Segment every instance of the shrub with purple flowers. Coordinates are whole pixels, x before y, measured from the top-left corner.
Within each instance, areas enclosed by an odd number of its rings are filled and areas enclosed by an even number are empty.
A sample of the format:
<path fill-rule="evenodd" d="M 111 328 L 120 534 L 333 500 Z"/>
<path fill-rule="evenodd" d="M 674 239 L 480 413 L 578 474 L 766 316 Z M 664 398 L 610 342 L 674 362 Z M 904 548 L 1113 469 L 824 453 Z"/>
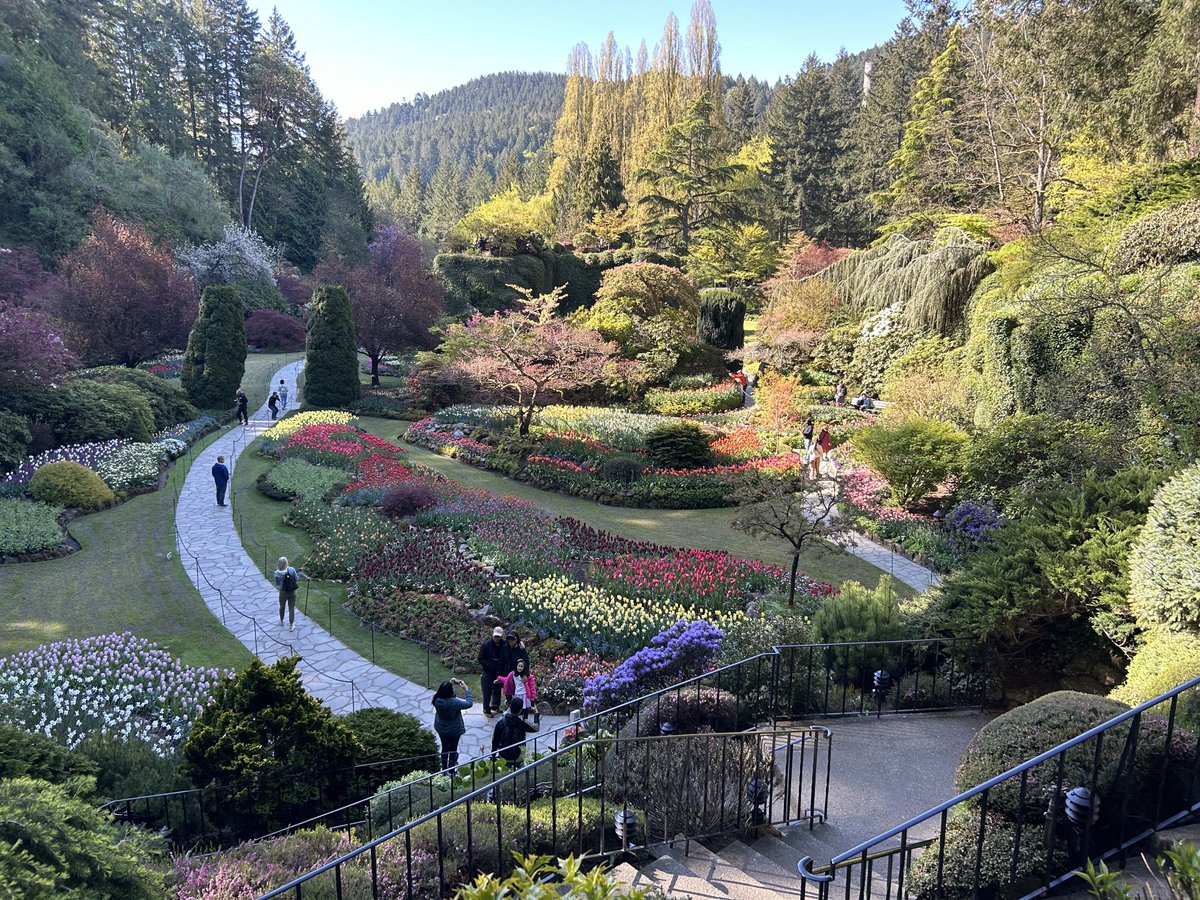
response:
<path fill-rule="evenodd" d="M 73 748 L 89 734 L 99 732 L 147 741 L 160 755 L 179 747 L 210 698 L 216 685 L 233 673 L 216 669 L 189 668 L 157 646 L 128 632 L 46 644 L 32 650 L 0 660 L 0 708 L 5 718 L 30 732 L 43 734 Z"/>
<path fill-rule="evenodd" d="M 1006 518 L 993 506 L 987 502 L 964 501 L 953 508 L 945 519 L 946 524 L 960 541 L 974 548 L 979 546 L 987 540 L 991 532 L 1005 524 Z"/>
<path fill-rule="evenodd" d="M 719 651 L 725 632 L 705 621 L 680 620 L 650 640 L 648 645 L 627 659 L 608 674 L 602 674 L 588 681 L 584 689 L 585 708 L 590 712 L 605 709 L 702 673 L 710 668 Z"/>

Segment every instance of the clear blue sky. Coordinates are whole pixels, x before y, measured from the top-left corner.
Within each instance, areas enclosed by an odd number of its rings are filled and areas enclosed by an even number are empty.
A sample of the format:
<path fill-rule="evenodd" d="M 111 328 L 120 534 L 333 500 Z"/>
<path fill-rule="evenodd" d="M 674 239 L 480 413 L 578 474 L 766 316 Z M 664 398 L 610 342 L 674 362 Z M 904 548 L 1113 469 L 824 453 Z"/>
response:
<path fill-rule="evenodd" d="M 692 0 L 441 0 L 251 0 L 265 21 L 274 5 L 292 26 L 320 90 L 347 118 L 425 93 L 429 94 L 498 71 L 564 71 L 569 49 L 583 40 L 595 51 L 611 29 L 620 47 L 628 45 L 635 54 L 643 37 L 652 53 L 669 11 L 674 12 L 685 30 Z M 829 61 L 842 46 L 853 53 L 887 40 L 904 13 L 904 0 L 712 0 L 724 73 L 752 75 L 771 82 L 796 72 L 809 52 Z"/>

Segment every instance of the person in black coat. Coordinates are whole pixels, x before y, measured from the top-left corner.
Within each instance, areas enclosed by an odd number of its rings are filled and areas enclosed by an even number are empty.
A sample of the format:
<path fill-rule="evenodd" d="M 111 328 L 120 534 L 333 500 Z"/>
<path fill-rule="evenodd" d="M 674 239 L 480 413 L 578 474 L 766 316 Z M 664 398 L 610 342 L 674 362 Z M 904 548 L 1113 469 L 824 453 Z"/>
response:
<path fill-rule="evenodd" d="M 228 468 L 225 464 L 225 460 L 224 456 L 217 456 L 217 462 L 212 466 L 211 473 L 215 483 L 216 497 L 216 502 L 218 506 L 225 506 L 226 489 L 230 478 L 230 473 Z"/>
<path fill-rule="evenodd" d="M 531 670 L 529 654 L 516 632 L 510 631 L 507 635 L 505 644 L 501 656 L 501 665 L 497 673 L 497 677 L 505 677 L 515 671 L 518 660 L 524 659 L 527 672 Z"/>
<path fill-rule="evenodd" d="M 478 662 L 481 668 L 482 700 L 485 714 L 490 717 L 499 710 L 501 701 L 501 689 L 496 679 L 507 674 L 511 669 L 503 671 L 507 649 L 505 642 L 505 630 L 497 625 L 490 637 L 482 644 L 478 656 Z"/>

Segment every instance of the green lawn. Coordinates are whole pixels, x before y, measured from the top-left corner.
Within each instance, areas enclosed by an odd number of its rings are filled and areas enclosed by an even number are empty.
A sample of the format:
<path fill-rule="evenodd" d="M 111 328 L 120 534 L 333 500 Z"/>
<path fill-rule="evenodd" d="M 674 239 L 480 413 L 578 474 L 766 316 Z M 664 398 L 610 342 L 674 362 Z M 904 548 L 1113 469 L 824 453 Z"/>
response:
<path fill-rule="evenodd" d="M 161 644 L 191 666 L 243 666 L 252 655 L 213 617 L 186 575 L 176 554 L 171 486 L 182 481 L 188 462 L 187 456 L 176 463 L 164 490 L 136 497 L 116 508 L 75 519 L 69 530 L 83 549 L 57 560 L 0 566 L 0 657 L 51 641 L 128 631 Z"/>
<path fill-rule="evenodd" d="M 434 687 L 451 677 L 451 673 L 437 657 L 412 642 L 380 634 L 373 634 L 342 608 L 346 594 L 345 586 L 338 583 L 302 583 L 297 604 L 320 625 L 352 649 L 383 667 L 416 683 Z M 302 563 L 313 545 L 307 533 L 283 524 L 283 516 L 291 504 L 268 498 L 255 488 L 256 478 L 270 467 L 271 461 L 256 454 L 252 445 L 239 457 L 232 479 L 232 498 L 234 521 L 240 531 L 244 547 L 265 574 L 274 568 L 276 559 L 280 556 Z"/>
<path fill-rule="evenodd" d="M 403 444 L 412 461 L 429 467 L 462 484 L 528 499 L 560 515 L 573 517 L 594 526 L 635 540 L 711 550 L 726 550 L 734 554 L 786 567 L 790 565 L 790 546 L 781 540 L 757 539 L 731 528 L 730 523 L 737 513 L 733 508 L 702 510 L 655 510 L 605 506 L 586 500 L 545 491 L 463 463 L 443 457 L 411 444 Z M 851 579 L 873 587 L 883 574 L 881 570 L 852 555 L 824 547 L 803 553 L 800 568 L 810 576 L 836 584 Z M 378 418 L 362 418 L 360 425 L 380 437 L 399 442 L 408 423 Z M 916 592 L 898 580 L 894 585 L 901 596 L 911 596 Z"/>

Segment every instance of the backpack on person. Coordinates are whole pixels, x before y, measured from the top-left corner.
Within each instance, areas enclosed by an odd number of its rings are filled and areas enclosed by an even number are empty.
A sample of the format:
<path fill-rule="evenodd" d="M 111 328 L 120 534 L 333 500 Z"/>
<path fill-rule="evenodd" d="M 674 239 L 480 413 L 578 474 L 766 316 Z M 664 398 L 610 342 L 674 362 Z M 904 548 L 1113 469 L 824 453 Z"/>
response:
<path fill-rule="evenodd" d="M 525 740 L 527 731 L 520 720 L 506 713 L 497 724 L 497 731 L 496 740 L 497 750 L 501 757 L 511 761 L 518 759 L 521 753 L 521 746 Z"/>
<path fill-rule="evenodd" d="M 298 579 L 293 569 L 289 568 L 284 572 L 282 580 L 282 590 L 287 593 L 295 592 L 298 588 Z"/>

